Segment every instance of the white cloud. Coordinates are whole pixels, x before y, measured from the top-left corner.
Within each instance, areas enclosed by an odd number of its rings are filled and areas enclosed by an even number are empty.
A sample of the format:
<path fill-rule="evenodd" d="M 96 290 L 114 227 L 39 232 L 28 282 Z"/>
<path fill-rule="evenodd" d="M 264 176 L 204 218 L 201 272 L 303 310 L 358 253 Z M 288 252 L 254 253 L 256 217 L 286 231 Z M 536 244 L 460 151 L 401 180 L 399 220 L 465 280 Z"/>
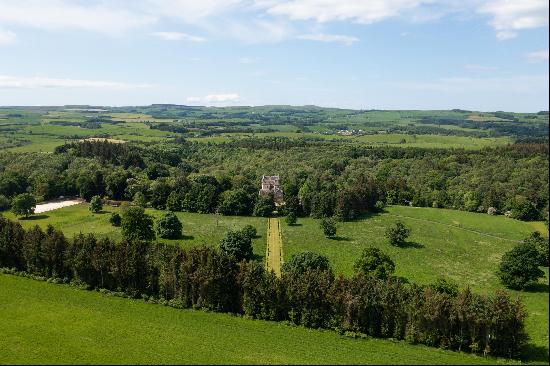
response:
<path fill-rule="evenodd" d="M 152 32 L 151 35 L 162 39 L 168 41 L 178 41 L 201 42 L 205 42 L 206 40 L 205 38 L 188 34 L 187 33 L 177 32 Z"/>
<path fill-rule="evenodd" d="M 241 98 L 238 94 L 234 93 L 229 93 L 231 94 L 212 94 L 208 95 L 204 98 L 206 102 L 214 103 L 218 103 L 233 102 L 237 101 Z"/>
<path fill-rule="evenodd" d="M 499 40 L 505 40 L 513 38 L 517 36 L 517 31 L 524 29 L 530 29 L 548 26 L 548 20 L 549 0 L 493 0 L 487 2 L 478 8 L 479 13 L 486 13 L 492 15 L 491 26 L 496 30 L 496 35 Z"/>
<path fill-rule="evenodd" d="M 129 11 L 122 7 L 116 7 L 105 2 L 88 3 L 63 0 L 0 0 L 0 23 L 12 24 L 43 29 L 80 29 L 104 33 L 120 32 L 154 23 L 158 19 L 154 16 L 134 11 Z"/>
<path fill-rule="evenodd" d="M 548 61 L 549 59 L 549 51 L 548 49 L 546 50 L 542 50 L 528 53 L 526 56 L 529 63 L 537 63 L 543 61 Z"/>
<path fill-rule="evenodd" d="M 239 94 L 233 93 L 226 93 L 224 94 L 210 94 L 206 96 L 202 97 L 192 96 L 186 98 L 186 102 L 194 104 L 199 104 L 203 103 L 209 105 L 215 105 L 231 103 L 236 102 L 240 100 Z"/>
<path fill-rule="evenodd" d="M 201 22 L 206 18 L 214 16 L 230 10 L 243 2 L 242 0 L 162 0 L 145 0 L 143 7 L 146 11 L 150 12 L 159 16 L 177 18 L 181 19 L 188 23 L 196 24 Z"/>
<path fill-rule="evenodd" d="M 88 80 L 61 78 L 52 78 L 39 76 L 29 77 L 21 77 L 6 75 L 0 75 L 0 89 L 24 89 L 47 88 L 83 88 L 106 89 L 124 89 L 149 88 L 153 86 L 149 84 L 137 84 L 108 81 Z"/>
<path fill-rule="evenodd" d="M 319 33 L 317 34 L 307 34 L 298 36 L 299 39 L 310 40 L 314 41 L 327 42 L 332 42 L 341 43 L 347 46 L 351 45 L 360 40 L 357 38 L 352 36 L 325 34 Z"/>
<path fill-rule="evenodd" d="M 14 43 L 16 39 L 16 34 L 13 32 L 0 29 L 0 46 L 7 45 Z"/>
<path fill-rule="evenodd" d="M 360 23 L 369 24 L 400 15 L 405 11 L 415 8 L 424 3 L 430 3 L 434 0 L 370 0 L 366 1 L 352 0 L 292 0 L 275 3 L 267 3 L 269 13 L 277 15 L 284 15 L 294 20 L 314 20 L 318 22 L 341 21 L 349 20 Z"/>

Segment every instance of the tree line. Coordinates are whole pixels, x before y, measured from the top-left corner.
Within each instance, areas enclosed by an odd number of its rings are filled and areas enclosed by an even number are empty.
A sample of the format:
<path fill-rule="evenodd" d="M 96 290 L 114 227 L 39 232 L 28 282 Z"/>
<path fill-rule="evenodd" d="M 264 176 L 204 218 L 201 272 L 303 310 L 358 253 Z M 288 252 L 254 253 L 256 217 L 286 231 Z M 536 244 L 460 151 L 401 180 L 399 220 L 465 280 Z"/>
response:
<path fill-rule="evenodd" d="M 26 231 L 19 223 L 0 217 L 0 266 L 33 275 L 81 285 L 91 289 L 105 289 L 181 308 L 198 308 L 244 315 L 260 319 L 289 322 L 306 327 L 332 329 L 342 333 L 363 334 L 374 337 L 399 339 L 440 348 L 515 358 L 520 357 L 527 340 L 525 329 L 526 312 L 520 299 L 513 300 L 504 292 L 487 295 L 476 294 L 467 289 L 461 291 L 445 285 L 417 286 L 392 276 L 393 264 L 387 257 L 375 250 L 366 251 L 356 266 L 357 273 L 351 278 L 335 277 L 327 259 L 318 255 L 304 254 L 284 264 L 281 279 L 265 270 L 263 265 L 254 261 L 240 261 L 231 252 L 234 240 L 228 236 L 222 244 L 223 250 L 207 247 L 184 249 L 172 245 L 129 239 L 116 242 L 108 238 L 98 238 L 92 234 L 79 234 L 69 241 L 62 232 L 50 226 L 44 231 L 37 226 Z"/>
<path fill-rule="evenodd" d="M 377 203 L 447 208 L 492 214 L 502 214 L 522 220 L 538 220 L 548 218 L 548 143 L 524 142 L 503 147 L 477 151 L 380 147 L 374 148 L 355 144 L 278 138 L 272 139 L 251 138 L 224 144 L 204 144 L 185 141 L 149 144 L 116 144 L 105 141 L 88 141 L 63 145 L 56 149 L 56 154 L 0 154 L 0 209 L 5 209 L 17 194 L 32 193 L 38 200 L 64 196 L 77 195 L 89 200 L 96 195 L 117 200 L 134 200 L 137 194 L 147 204 L 155 208 L 207 213 L 218 212 L 225 215 L 250 215 L 254 213 L 261 176 L 270 172 L 281 175 L 286 202 L 298 216 L 327 217 L 335 216 L 342 220 L 352 220 L 366 212 L 374 210 Z"/>

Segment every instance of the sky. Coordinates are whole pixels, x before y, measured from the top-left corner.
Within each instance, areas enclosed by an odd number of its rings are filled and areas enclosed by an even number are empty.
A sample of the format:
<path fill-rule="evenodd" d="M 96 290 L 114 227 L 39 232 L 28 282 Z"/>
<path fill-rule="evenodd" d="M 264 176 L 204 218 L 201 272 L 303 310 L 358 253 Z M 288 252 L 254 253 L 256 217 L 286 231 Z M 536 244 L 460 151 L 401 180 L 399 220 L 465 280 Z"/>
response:
<path fill-rule="evenodd" d="M 0 105 L 72 105 L 77 104 L 115 106 L 161 103 L 222 106 L 237 105 L 309 105 L 361 109 L 444 109 L 461 108 L 470 110 L 532 112 L 549 109 L 548 0 L 0 0 Z"/>

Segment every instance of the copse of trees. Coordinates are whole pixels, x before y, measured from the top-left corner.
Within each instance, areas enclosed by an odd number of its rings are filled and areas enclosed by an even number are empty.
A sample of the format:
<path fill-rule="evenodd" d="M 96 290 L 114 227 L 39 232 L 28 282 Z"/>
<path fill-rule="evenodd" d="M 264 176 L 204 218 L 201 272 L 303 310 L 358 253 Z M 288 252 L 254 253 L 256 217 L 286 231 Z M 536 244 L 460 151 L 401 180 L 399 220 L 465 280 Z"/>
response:
<path fill-rule="evenodd" d="M 73 143 L 59 147 L 56 154 L 26 154 L 0 153 L 0 194 L 11 200 L 18 194 L 30 193 L 41 199 L 78 195 L 88 200 L 97 195 L 114 199 L 133 200 L 138 193 L 137 205 L 143 206 L 147 203 L 156 208 L 203 213 L 246 214 L 267 215 L 275 208 L 272 202 L 256 195 L 265 166 L 276 163 L 284 188 L 285 210 L 292 210 L 299 216 L 336 217 L 340 220 L 353 220 L 365 213 L 379 210 L 382 203 L 393 205 L 408 204 L 415 206 L 448 208 L 478 212 L 504 213 L 509 211 L 511 216 L 523 220 L 546 218 L 548 209 L 548 142 L 525 141 L 507 146 L 473 151 L 434 149 L 354 146 L 334 141 L 317 141 L 310 139 L 252 138 L 211 146 L 183 141 L 155 144 L 116 144 L 105 141 Z M 248 162 L 243 170 L 243 160 Z"/>
<path fill-rule="evenodd" d="M 267 272 L 261 263 L 241 261 L 233 255 L 207 247 L 184 249 L 177 246 L 125 239 L 117 243 L 107 238 L 98 239 L 92 234 L 78 234 L 70 241 L 59 231 L 50 226 L 44 231 L 37 226 L 25 231 L 19 223 L 0 217 L 0 267 L 7 267 L 33 275 L 75 282 L 92 289 L 102 288 L 115 291 L 121 291 L 134 298 L 142 297 L 179 308 L 202 308 L 214 311 L 242 314 L 255 318 L 289 322 L 306 327 L 336 329 L 342 332 L 358 332 L 374 337 L 399 339 L 431 346 L 515 358 L 519 357 L 528 339 L 524 328 L 526 313 L 520 300 L 513 300 L 503 291 L 489 296 L 476 295 L 467 289 L 458 292 L 442 290 L 438 287 L 407 285 L 392 276 L 384 280 L 359 274 L 351 278 L 335 277 L 326 258 L 310 253 L 296 256 L 285 264 L 281 279 Z"/>

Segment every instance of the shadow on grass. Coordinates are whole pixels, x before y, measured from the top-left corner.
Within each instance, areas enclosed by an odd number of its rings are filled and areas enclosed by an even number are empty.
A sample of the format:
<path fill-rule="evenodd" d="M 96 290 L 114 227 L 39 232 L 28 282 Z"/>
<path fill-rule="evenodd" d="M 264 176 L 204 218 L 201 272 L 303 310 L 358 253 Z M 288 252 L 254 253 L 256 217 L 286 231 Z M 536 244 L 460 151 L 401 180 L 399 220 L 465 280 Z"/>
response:
<path fill-rule="evenodd" d="M 193 240 L 194 238 L 194 236 L 192 235 L 182 235 L 180 238 L 180 239 L 185 240 Z"/>
<path fill-rule="evenodd" d="M 535 283 L 533 284 L 528 285 L 530 286 L 525 287 L 524 291 L 526 292 L 533 293 L 549 293 L 549 286 L 548 284 L 540 283 Z"/>
<path fill-rule="evenodd" d="M 43 214 L 41 215 L 36 215 L 30 216 L 25 218 L 25 217 L 20 218 L 19 220 L 28 221 L 40 220 L 49 218 L 49 216 L 47 215 L 43 215 Z"/>
<path fill-rule="evenodd" d="M 294 224 L 287 224 L 287 226 L 292 227 L 299 227 L 303 225 L 300 223 L 296 223 Z"/>
<path fill-rule="evenodd" d="M 420 249 L 426 247 L 422 244 L 417 242 L 410 241 L 408 241 L 399 247 L 404 248 L 411 248 Z"/>
<path fill-rule="evenodd" d="M 548 364 L 549 358 L 549 351 L 548 347 L 531 344 L 525 346 L 523 354 L 522 360 L 530 363 L 534 362 Z"/>
<path fill-rule="evenodd" d="M 252 256 L 252 260 L 257 261 L 263 263 L 264 259 L 264 256 L 256 254 L 253 254 Z"/>
<path fill-rule="evenodd" d="M 331 240 L 338 241 L 351 241 L 351 239 L 347 237 L 337 236 L 332 237 L 328 238 Z"/>
<path fill-rule="evenodd" d="M 361 214 L 355 219 L 348 221 L 358 221 L 365 220 L 371 218 L 373 218 L 387 212 L 386 210 L 381 210 L 383 211 L 375 212 L 369 212 Z"/>

